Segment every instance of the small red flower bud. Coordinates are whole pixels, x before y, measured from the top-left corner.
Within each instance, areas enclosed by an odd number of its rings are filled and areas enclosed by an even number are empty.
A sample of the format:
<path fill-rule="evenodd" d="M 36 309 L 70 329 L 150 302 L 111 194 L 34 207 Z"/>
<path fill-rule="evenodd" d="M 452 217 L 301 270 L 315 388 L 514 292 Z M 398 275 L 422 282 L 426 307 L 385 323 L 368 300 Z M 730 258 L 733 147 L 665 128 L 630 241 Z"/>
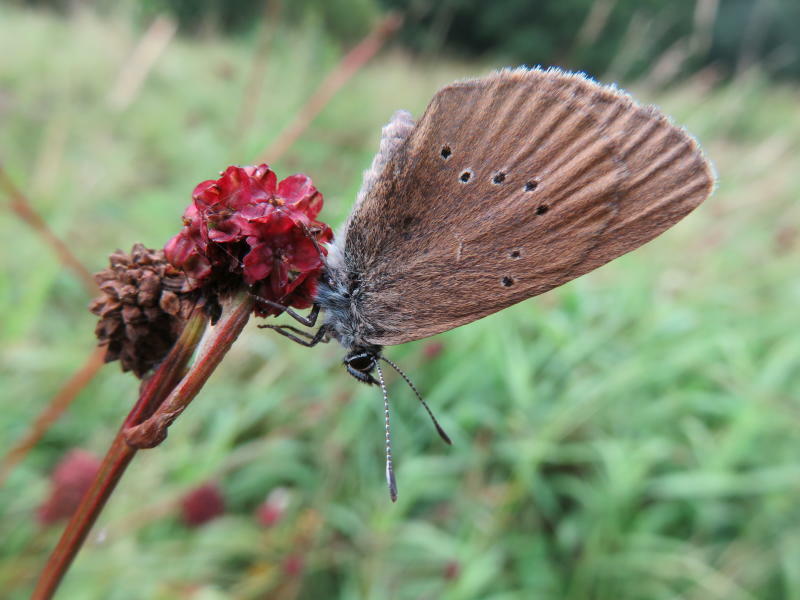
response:
<path fill-rule="evenodd" d="M 265 527 L 271 527 L 281 519 L 284 514 L 289 503 L 290 497 L 288 490 L 285 488 L 277 488 L 271 492 L 266 499 L 256 510 L 256 516 L 259 523 Z"/>
<path fill-rule="evenodd" d="M 461 566 L 459 562 L 455 560 L 450 560 L 445 566 L 443 570 L 443 575 L 444 579 L 449 580 L 454 580 L 458 578 L 460 574 Z"/>
<path fill-rule="evenodd" d="M 282 566 L 284 574 L 289 577 L 296 577 L 300 575 L 304 569 L 305 563 L 304 558 L 299 554 L 294 553 L 285 558 Z"/>
<path fill-rule="evenodd" d="M 225 513 L 225 504 L 223 495 L 218 485 L 214 483 L 207 483 L 187 493 L 182 499 L 180 504 L 181 508 L 181 516 L 184 523 L 190 527 L 199 527 Z"/>
<path fill-rule="evenodd" d="M 423 355 L 428 359 L 433 359 L 440 355 L 444 349 L 444 345 L 440 342 L 436 341 L 427 343 L 423 348 Z"/>
<path fill-rule="evenodd" d="M 332 240 L 332 231 L 328 226 L 315 220 L 323 205 L 323 198 L 307 176 L 298 173 L 278 182 L 275 174 L 266 164 L 258 166 L 242 167 L 231 166 L 222 173 L 219 179 L 201 182 L 193 191 L 193 202 L 183 214 L 184 228 L 165 247 L 166 258 L 188 276 L 190 289 L 239 286 L 243 283 L 252 287 L 253 293 L 283 305 L 304 309 L 311 305 L 326 251 L 320 244 Z M 257 302 L 255 312 L 262 316 L 279 314 L 279 310 Z"/>
<path fill-rule="evenodd" d="M 37 517 L 40 523 L 49 525 L 68 518 L 75 512 L 83 496 L 91 485 L 100 467 L 101 461 L 93 454 L 85 450 L 73 449 L 58 463 L 51 476 L 51 491 L 49 497 L 37 510 Z"/>

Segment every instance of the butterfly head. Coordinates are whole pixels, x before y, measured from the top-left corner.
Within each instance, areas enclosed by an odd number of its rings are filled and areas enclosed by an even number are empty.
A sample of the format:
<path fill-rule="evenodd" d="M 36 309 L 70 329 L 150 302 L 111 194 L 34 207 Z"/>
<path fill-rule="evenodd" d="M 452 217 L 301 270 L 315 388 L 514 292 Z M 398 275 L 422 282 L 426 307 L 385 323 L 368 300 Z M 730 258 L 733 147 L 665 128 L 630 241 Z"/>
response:
<path fill-rule="evenodd" d="M 361 346 L 352 348 L 345 357 L 343 361 L 348 373 L 358 380 L 371 385 L 377 385 L 379 382 L 375 379 L 373 375 L 378 361 L 381 356 L 381 348 L 377 346 Z"/>

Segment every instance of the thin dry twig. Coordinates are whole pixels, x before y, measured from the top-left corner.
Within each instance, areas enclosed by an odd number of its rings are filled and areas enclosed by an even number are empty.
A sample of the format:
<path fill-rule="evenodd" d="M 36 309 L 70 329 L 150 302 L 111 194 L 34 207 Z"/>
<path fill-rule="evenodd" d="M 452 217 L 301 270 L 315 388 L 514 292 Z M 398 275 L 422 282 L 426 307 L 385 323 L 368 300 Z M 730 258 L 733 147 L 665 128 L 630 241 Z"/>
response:
<path fill-rule="evenodd" d="M 105 363 L 104 358 L 107 349 L 98 347 L 90 355 L 85 363 L 63 386 L 39 415 L 25 434 L 0 461 L 0 488 L 4 484 L 9 474 L 18 463 L 22 461 L 25 457 L 67 409 L 78 395 L 91 380 Z"/>
<path fill-rule="evenodd" d="M 64 242 L 53 233 L 43 218 L 37 213 L 28 199 L 13 182 L 0 162 L 0 186 L 8 196 L 10 200 L 9 206 L 11 210 L 27 223 L 54 252 L 61 262 L 75 273 L 84 285 L 90 295 L 94 295 L 98 289 L 93 277 Z"/>
<path fill-rule="evenodd" d="M 402 24 L 402 16 L 397 13 L 390 13 L 356 46 L 335 66 L 302 108 L 298 112 L 293 121 L 281 132 L 273 143 L 262 154 L 257 161 L 270 164 L 278 160 L 309 126 L 313 120 L 338 92 L 378 51 L 389 38 Z"/>
<path fill-rule="evenodd" d="M 690 41 L 686 38 L 681 38 L 674 43 L 668 48 L 655 60 L 646 77 L 644 77 L 640 83 L 641 87 L 657 88 L 662 87 L 667 85 L 679 75 L 690 55 Z"/>
<path fill-rule="evenodd" d="M 159 16 L 153 21 L 144 34 L 130 56 L 121 69 L 108 97 L 108 102 L 111 107 L 120 111 L 124 110 L 134 102 L 150 72 L 173 38 L 178 27 L 175 22 L 163 16 Z"/>
<path fill-rule="evenodd" d="M 593 4 L 576 37 L 577 41 L 575 47 L 585 47 L 591 45 L 597 40 L 607 24 L 610 16 L 617 4 L 617 0 L 596 0 Z"/>
<path fill-rule="evenodd" d="M 713 32 L 719 9 L 719 0 L 697 0 L 693 20 L 694 27 L 692 32 L 690 44 L 691 52 L 694 56 L 706 57 L 713 41 Z"/>
<path fill-rule="evenodd" d="M 264 85 L 267 70 L 270 45 L 283 7 L 283 0 L 266 0 L 263 14 L 262 25 L 256 47 L 253 53 L 252 60 L 243 98 L 242 104 L 236 126 L 236 131 L 243 131 L 252 120 L 256 112 Z"/>
<path fill-rule="evenodd" d="M 0 485 L 1 487 L 13 469 L 31 450 L 68 408 L 86 385 L 93 379 L 104 363 L 105 348 L 97 348 L 75 374 L 71 377 L 67 381 L 41 412 L 25 434 L 0 461 Z M 73 271 L 91 296 L 98 291 L 97 285 L 92 275 L 72 252 L 64 241 L 55 235 L 44 220 L 35 210 L 27 197 L 14 183 L 0 163 L 0 186 L 10 198 L 9 208 L 35 231 L 46 244 L 53 250 L 60 262 Z"/>

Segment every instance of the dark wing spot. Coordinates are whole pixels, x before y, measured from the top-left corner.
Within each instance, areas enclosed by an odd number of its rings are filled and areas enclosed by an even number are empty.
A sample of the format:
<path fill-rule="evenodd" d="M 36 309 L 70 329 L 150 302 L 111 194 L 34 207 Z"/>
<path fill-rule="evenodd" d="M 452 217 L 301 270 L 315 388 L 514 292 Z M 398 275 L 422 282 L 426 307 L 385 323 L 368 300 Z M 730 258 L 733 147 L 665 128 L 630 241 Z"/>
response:
<path fill-rule="evenodd" d="M 509 255 L 509 257 L 513 259 L 517 259 L 520 258 L 521 254 L 519 250 L 513 250 Z"/>
<path fill-rule="evenodd" d="M 470 169 L 466 169 L 468 170 L 465 170 L 460 174 L 459 179 L 462 183 L 466 183 L 470 181 L 472 175 L 472 171 Z"/>
<path fill-rule="evenodd" d="M 496 173 L 492 180 L 493 184 L 499 184 L 505 181 L 506 175 L 504 172 L 500 172 Z"/>
<path fill-rule="evenodd" d="M 508 276 L 504 276 L 501 281 L 501 284 L 505 287 L 511 287 L 514 283 L 514 279 Z"/>
<path fill-rule="evenodd" d="M 440 154 L 442 158 L 446 160 L 451 156 L 452 152 L 451 148 L 447 145 L 443 145 L 441 149 Z"/>
<path fill-rule="evenodd" d="M 534 180 L 530 180 L 525 184 L 524 189 L 527 192 L 531 192 L 537 189 L 538 185 L 538 181 Z"/>
<path fill-rule="evenodd" d="M 549 206 L 544 204 L 537 207 L 536 212 L 537 215 L 542 215 L 546 213 L 549 209 Z"/>

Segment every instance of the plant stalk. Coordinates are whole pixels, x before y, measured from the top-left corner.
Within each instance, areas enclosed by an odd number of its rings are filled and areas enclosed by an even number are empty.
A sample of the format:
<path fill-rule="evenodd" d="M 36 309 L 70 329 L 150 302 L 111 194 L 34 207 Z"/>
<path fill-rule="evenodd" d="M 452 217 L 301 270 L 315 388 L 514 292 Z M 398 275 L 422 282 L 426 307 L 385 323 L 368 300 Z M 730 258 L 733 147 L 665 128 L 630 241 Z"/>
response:
<path fill-rule="evenodd" d="M 163 442 L 167 435 L 167 429 L 183 412 L 201 389 L 240 334 L 248 321 L 253 309 L 255 300 L 247 291 L 243 290 L 221 300 L 222 314 L 219 320 L 210 331 L 208 337 L 202 343 L 197 357 L 188 374 L 180 381 L 167 398 L 148 419 L 130 427 L 124 432 L 128 444 L 137 448 L 152 448 Z"/>
<path fill-rule="evenodd" d="M 184 375 L 188 364 L 206 328 L 208 319 L 202 307 L 198 306 L 188 320 L 176 344 L 150 379 L 143 383 L 138 400 L 115 437 L 102 463 L 97 476 L 68 523 L 39 578 L 31 600 L 48 600 L 53 597 L 59 585 L 101 511 L 138 449 L 128 445 L 125 439 L 125 431 L 133 423 L 140 423 L 154 412 Z"/>

